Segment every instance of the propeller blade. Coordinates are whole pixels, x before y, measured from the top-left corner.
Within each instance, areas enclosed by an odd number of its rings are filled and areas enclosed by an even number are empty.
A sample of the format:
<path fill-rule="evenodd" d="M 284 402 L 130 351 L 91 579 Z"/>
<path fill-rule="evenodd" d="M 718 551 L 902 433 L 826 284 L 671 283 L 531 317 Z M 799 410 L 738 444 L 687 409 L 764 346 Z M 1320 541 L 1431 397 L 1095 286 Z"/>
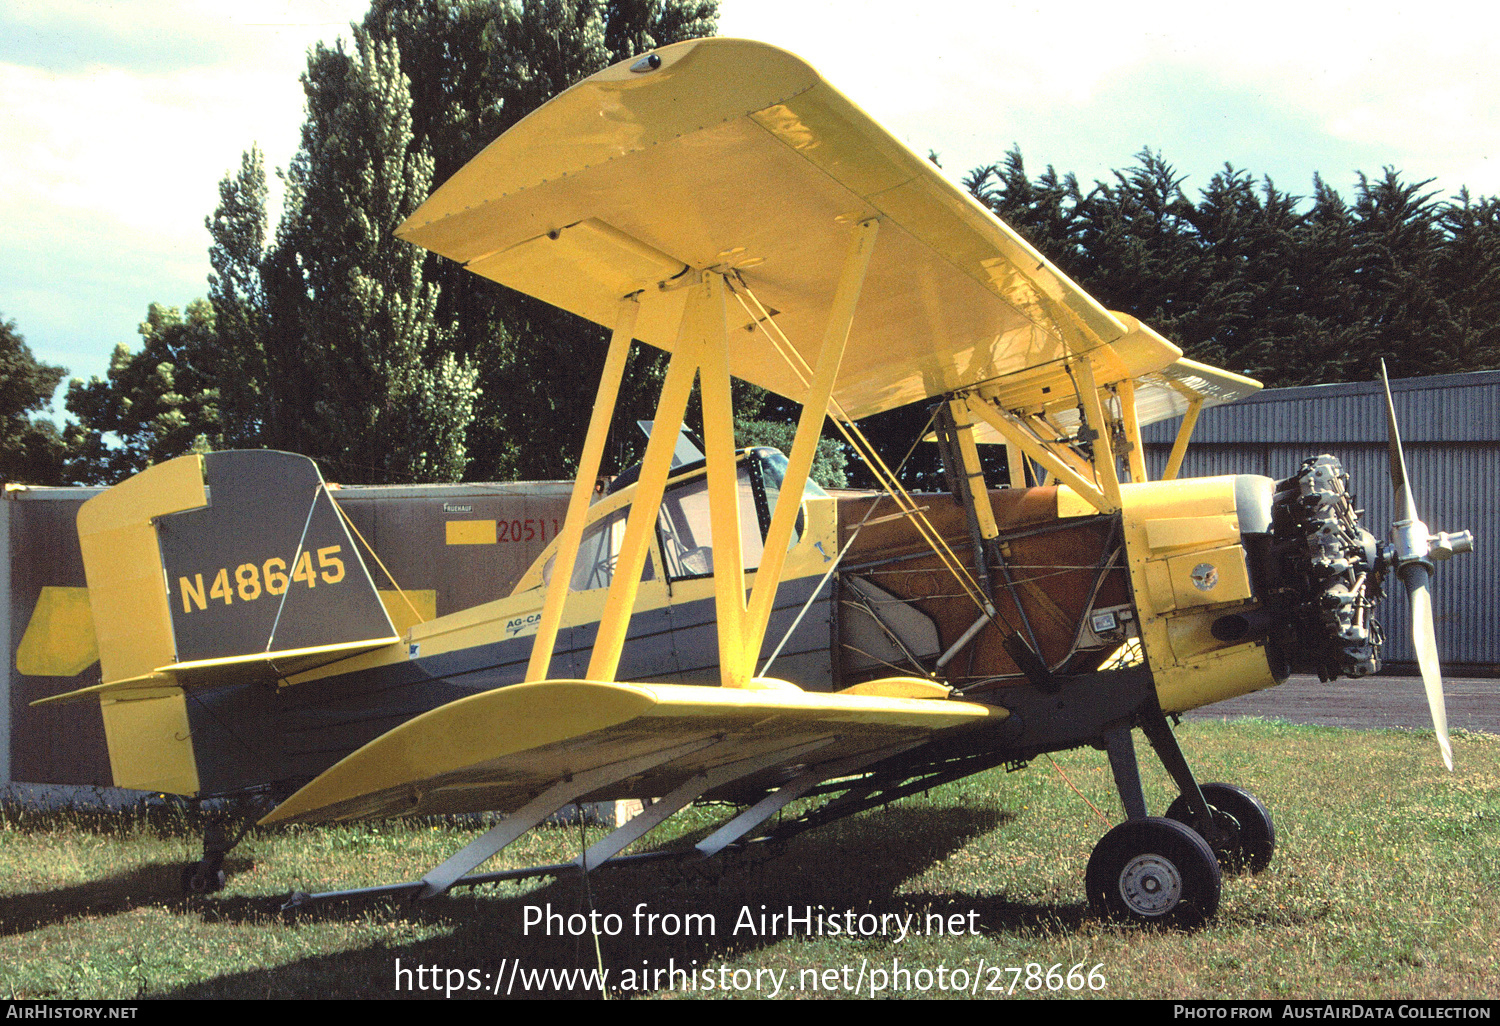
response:
<path fill-rule="evenodd" d="M 1390 457 L 1390 474 L 1394 491 L 1401 507 L 1398 521 L 1416 521 L 1417 517 L 1413 496 L 1409 484 L 1401 441 L 1384 359 L 1381 359 L 1381 372 L 1384 389 L 1388 426 L 1388 445 Z"/>
<path fill-rule="evenodd" d="M 1418 562 L 1401 567 L 1400 572 L 1409 596 L 1413 640 L 1435 731 L 1445 764 L 1450 772 L 1454 769 L 1436 641 L 1428 569 Z"/>

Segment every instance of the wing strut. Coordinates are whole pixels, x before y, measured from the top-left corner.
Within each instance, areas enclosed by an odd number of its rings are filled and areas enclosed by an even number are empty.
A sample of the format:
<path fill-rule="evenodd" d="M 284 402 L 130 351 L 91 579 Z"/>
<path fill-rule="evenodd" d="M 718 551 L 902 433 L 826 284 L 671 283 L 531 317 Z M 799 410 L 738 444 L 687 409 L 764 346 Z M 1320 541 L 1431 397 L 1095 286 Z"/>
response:
<path fill-rule="evenodd" d="M 723 687 L 746 688 L 754 671 L 745 658 L 750 642 L 746 632 L 745 582 L 733 420 L 726 321 L 726 285 L 722 275 L 710 272 L 689 297 L 678 352 L 685 350 L 689 332 L 697 350 L 703 418 L 707 484 L 714 553 L 713 570 L 721 683 Z M 704 290 L 700 300 L 698 289 Z"/>
<path fill-rule="evenodd" d="M 676 758 L 716 743 L 714 739 L 696 741 L 575 774 L 552 785 L 525 806 L 467 845 L 424 876 L 418 898 L 430 898 L 444 893 L 466 874 L 550 816 L 587 793 L 623 780 Z"/>
<path fill-rule="evenodd" d="M 811 767 L 736 816 L 695 846 L 706 857 L 711 857 L 751 831 L 792 801 L 804 795 L 823 781 L 852 774 L 870 764 L 919 746 L 926 740 L 890 747 Z"/>
<path fill-rule="evenodd" d="M 633 295 L 621 301 L 568 507 L 552 575 L 557 586 L 548 588 L 540 624 L 534 641 L 525 682 L 536 682 L 547 678 L 565 600 L 569 592 L 576 554 L 580 545 L 587 512 L 605 446 L 639 311 L 639 303 Z"/>
<path fill-rule="evenodd" d="M 705 453 L 715 553 L 715 589 L 722 686 L 753 687 L 755 658 L 760 651 L 784 560 L 873 249 L 879 222 L 869 219 L 854 226 L 816 364 L 803 399 L 803 410 L 781 491 L 767 536 L 763 559 L 748 603 L 740 544 L 740 519 L 729 368 L 725 277 L 719 270 L 697 271 L 698 280 L 690 286 L 638 481 L 586 677 L 607 682 L 615 677 L 639 581 L 665 489 L 676 431 L 683 421 L 695 378 L 700 382 L 703 406 Z M 587 495 L 597 471 L 635 318 L 633 301 L 627 299 L 620 313 L 590 427 L 526 679 L 534 682 L 546 677 L 587 506 Z"/>
<path fill-rule="evenodd" d="M 1172 448 L 1161 480 L 1175 480 L 1183 462 L 1190 439 L 1200 413 L 1204 406 L 1204 399 L 1200 397 L 1190 401 Z"/>
<path fill-rule="evenodd" d="M 753 661 L 760 649 L 795 522 L 827 412 L 878 231 L 879 221 L 869 220 L 855 225 L 815 368 L 804 399 L 791 454 L 766 539 L 761 568 L 749 602 L 747 629 L 746 655 L 752 661 L 745 671 L 747 676 L 753 672 Z"/>
<path fill-rule="evenodd" d="M 586 676 L 595 681 L 614 681 L 638 587 L 671 467 L 671 460 L 697 371 L 693 345 L 685 353 L 681 336 L 668 366 L 654 419 L 653 431 L 642 460 L 635 493 Z M 702 303 L 704 287 L 701 283 L 691 289 L 680 332 L 691 331 L 695 301 Z"/>
<path fill-rule="evenodd" d="M 1118 382 L 1115 387 L 1120 406 L 1120 420 L 1125 430 L 1128 449 L 1126 454 L 1128 467 L 1132 483 L 1142 483 L 1148 480 L 1144 457 L 1144 447 L 1141 435 L 1136 399 L 1136 391 L 1135 382 L 1128 377 Z"/>
<path fill-rule="evenodd" d="M 1008 413 L 975 396 L 966 396 L 966 404 L 971 412 L 988 424 L 1004 438 L 1018 446 L 1025 455 L 1038 462 L 1057 479 L 1070 487 L 1101 512 L 1112 512 L 1119 508 L 1118 498 L 1112 500 L 1107 492 L 1066 463 L 1060 455 L 1040 440 L 1033 430 L 1013 420 Z M 1099 472 L 1101 487 L 1106 473 Z M 1118 483 L 1116 478 L 1114 492 L 1118 496 Z M 1095 469 L 1102 465 L 1096 459 Z M 1107 466 L 1105 470 L 1112 471 L 1112 466 Z"/>
<path fill-rule="evenodd" d="M 801 745 L 714 767 L 690 778 L 667 795 L 587 849 L 575 863 L 584 872 L 599 867 L 651 829 L 710 790 L 759 771 L 787 759 L 796 758 L 830 745 L 836 739 L 829 737 Z"/>
<path fill-rule="evenodd" d="M 674 813 L 711 790 L 750 777 L 777 764 L 801 758 L 835 743 L 838 736 L 830 736 L 704 769 L 593 845 L 573 861 L 470 875 L 450 872 L 453 866 L 462 865 L 471 870 L 534 825 L 575 799 L 559 800 L 564 783 L 555 786 L 460 851 L 420 881 L 317 893 L 293 892 L 282 907 L 284 911 L 322 901 L 407 894 L 419 898 L 436 896 L 435 881 L 445 889 L 540 876 L 561 876 L 571 872 L 588 873 L 602 868 L 663 859 L 675 860 L 710 857 L 731 846 L 787 804 L 829 779 L 851 775 L 869 764 L 920 746 L 926 740 L 887 747 L 811 768 L 767 796 L 753 808 L 741 812 L 695 848 L 683 850 L 670 848 L 623 856 L 618 853 Z M 709 751 L 732 738 L 722 736 L 675 748 L 669 755 Z M 621 778 L 626 762 L 592 771 L 591 778 L 603 773 L 607 780 L 591 779 L 589 786 L 596 788 Z M 544 806 L 550 811 L 538 815 L 536 811 Z M 436 874 L 450 866 L 440 879 Z M 572 787 L 580 795 L 588 792 Z"/>

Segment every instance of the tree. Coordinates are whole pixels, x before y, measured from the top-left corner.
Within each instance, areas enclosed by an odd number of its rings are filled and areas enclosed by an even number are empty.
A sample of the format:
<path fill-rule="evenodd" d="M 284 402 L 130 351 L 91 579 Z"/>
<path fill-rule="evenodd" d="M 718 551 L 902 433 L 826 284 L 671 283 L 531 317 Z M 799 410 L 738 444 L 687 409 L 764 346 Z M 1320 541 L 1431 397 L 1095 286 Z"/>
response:
<path fill-rule="evenodd" d="M 78 421 L 68 426 L 69 477 L 85 484 L 112 484 L 165 460 L 191 452 L 202 452 L 224 447 L 219 425 L 219 380 L 203 366 L 219 351 L 212 306 L 201 298 L 188 305 L 185 318 L 177 309 L 153 303 L 139 329 L 144 344 L 138 353 L 121 343 L 114 351 L 106 379 L 74 380 L 69 385 L 65 407 Z"/>
<path fill-rule="evenodd" d="M 1441 228 L 1449 242 L 1442 250 L 1434 272 L 1446 293 L 1454 298 L 1456 335 L 1449 346 L 1453 363 L 1463 369 L 1500 366 L 1500 198 L 1472 198 L 1465 188 L 1446 206 L 1441 215 Z"/>
<path fill-rule="evenodd" d="M 63 484 L 64 443 L 54 423 L 49 418 L 31 416 L 49 410 L 53 394 L 67 370 L 38 361 L 13 322 L 0 317 L 0 479 L 8 483 Z"/>
<path fill-rule="evenodd" d="M 266 301 L 265 358 L 276 406 L 263 437 L 267 444 L 307 453 L 327 463 L 341 480 L 360 482 L 458 480 L 468 463 L 465 436 L 478 394 L 474 364 L 449 352 L 451 333 L 437 318 L 438 287 L 422 280 L 422 254 L 394 237 L 394 230 L 431 191 L 432 158 L 412 134 L 411 101 L 397 46 L 355 26 L 353 48 L 315 46 L 303 79 L 308 105 L 301 146 L 286 174 L 287 203 L 274 248 L 262 264 Z"/>
<path fill-rule="evenodd" d="M 1271 387 L 1370 378 L 1384 355 L 1395 373 L 1428 374 L 1500 366 L 1500 334 L 1494 326 L 1500 313 L 1500 203 L 1463 194 L 1439 204 L 1423 182 L 1407 183 L 1390 167 L 1378 179 L 1359 175 L 1353 205 L 1316 175 L 1311 197 L 1302 199 L 1227 164 L 1191 202 L 1182 191 L 1182 178 L 1157 154 L 1143 150 L 1134 166 L 1081 196 L 1072 176 L 1060 176 L 1051 168 L 1034 182 L 1027 178 L 1019 151 L 1013 149 L 1002 164 L 979 167 L 964 180 L 969 190 L 1107 306 L 1137 315 L 1180 345 L 1193 358 L 1250 374 Z"/>
<path fill-rule="evenodd" d="M 1066 273 L 1075 274 L 1080 264 L 1078 211 L 1083 199 L 1075 175 L 1060 176 L 1050 164 L 1035 183 L 1027 177 L 1023 157 L 1018 147 L 1012 147 L 1002 162 L 974 169 L 962 180 L 965 189 Z"/>
<path fill-rule="evenodd" d="M 266 185 L 263 155 L 256 146 L 242 155 L 240 171 L 219 181 L 220 204 L 205 222 L 213 241 L 209 254 L 212 271 L 207 281 L 217 334 L 216 361 L 204 370 L 217 381 L 234 383 L 234 387 L 221 389 L 219 400 L 219 431 L 227 447 L 254 447 L 268 434 L 274 435 L 280 407 L 275 387 L 287 376 L 287 368 L 278 368 L 279 373 L 271 376 L 265 359 L 266 306 L 261 274 L 267 234 Z"/>
<path fill-rule="evenodd" d="M 518 3 L 511 0 L 375 0 L 361 27 L 374 38 L 394 43 L 412 83 L 413 140 L 433 155 L 436 183 L 444 181 L 494 138 L 560 91 L 614 62 L 678 40 L 714 34 L 718 4 L 701 0 L 550 0 Z M 451 262 L 431 256 L 424 267 L 424 280 L 440 286 L 438 318 L 452 327 L 452 350 L 474 365 L 483 394 L 470 430 L 471 478 L 554 478 L 570 472 L 581 446 L 596 381 L 607 350 L 607 330 L 476 276 Z M 652 418 L 662 362 L 654 352 L 633 352 L 621 389 L 610 452 L 616 471 L 636 458 L 642 440 L 633 423 Z"/>
<path fill-rule="evenodd" d="M 733 380 L 731 388 L 731 396 L 735 408 L 734 435 L 739 447 L 768 446 L 790 455 L 796 432 L 796 416 L 800 416 L 800 405 L 790 403 L 780 404 L 784 411 L 780 416 L 765 417 L 771 393 L 745 381 Z M 847 469 L 848 455 L 841 440 L 835 437 L 828 437 L 825 431 L 818 444 L 810 471 L 810 479 L 822 487 L 843 488 L 848 486 Z M 690 416 L 696 415 L 697 424 L 701 427 L 701 405 L 696 387 L 690 409 Z"/>

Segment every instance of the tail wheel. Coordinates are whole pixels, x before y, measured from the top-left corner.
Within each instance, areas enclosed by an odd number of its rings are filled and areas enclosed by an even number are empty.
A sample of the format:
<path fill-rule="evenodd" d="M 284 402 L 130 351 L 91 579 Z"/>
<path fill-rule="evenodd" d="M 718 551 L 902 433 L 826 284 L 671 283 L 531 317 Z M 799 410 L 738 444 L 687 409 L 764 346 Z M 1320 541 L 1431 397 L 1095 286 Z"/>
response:
<path fill-rule="evenodd" d="M 1196 927 L 1214 915 L 1220 901 L 1221 881 L 1219 866 L 1212 850 L 1200 835 L 1174 819 L 1148 818 L 1124 822 L 1105 835 L 1096 846 L 1087 867 L 1086 886 L 1090 904 L 1097 914 L 1122 922 L 1144 925 L 1160 924 L 1186 928 Z"/>
<path fill-rule="evenodd" d="M 184 865 L 181 874 L 181 883 L 184 894 L 189 896 L 215 893 L 222 890 L 226 883 L 226 875 L 222 867 L 222 855 L 215 857 L 208 857 L 196 863 L 191 862 Z"/>
<path fill-rule="evenodd" d="M 1231 873 L 1247 871 L 1258 874 L 1270 864 L 1275 848 L 1275 830 L 1271 815 L 1263 803 L 1250 792 L 1233 784 L 1221 783 L 1206 783 L 1201 786 L 1201 791 L 1213 811 L 1219 836 L 1217 843 L 1212 846 L 1222 868 Z M 1193 814 L 1185 797 L 1178 797 L 1168 809 L 1166 818 L 1195 827 Z"/>

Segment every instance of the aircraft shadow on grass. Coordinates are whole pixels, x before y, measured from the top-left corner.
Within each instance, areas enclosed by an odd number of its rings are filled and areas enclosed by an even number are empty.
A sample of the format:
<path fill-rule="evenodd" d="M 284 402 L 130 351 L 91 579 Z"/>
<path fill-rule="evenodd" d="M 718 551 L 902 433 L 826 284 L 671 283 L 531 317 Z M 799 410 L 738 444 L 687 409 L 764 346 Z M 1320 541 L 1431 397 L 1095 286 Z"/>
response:
<path fill-rule="evenodd" d="M 197 903 L 181 894 L 181 863 L 146 863 L 110 877 L 38 892 L 6 895 L 0 906 L 0 936 L 14 936 L 60 924 L 85 916 L 106 916 L 126 913 L 139 908 L 162 907 L 172 910 L 184 910 Z M 228 876 L 248 871 L 254 864 L 253 858 L 230 856 L 223 866 Z M 233 904 L 232 899 L 223 904 Z"/>
<path fill-rule="evenodd" d="M 435 991 L 416 989 L 416 976 L 403 976 L 404 991 L 395 992 L 397 958 L 405 971 L 424 965 L 477 970 L 486 981 L 519 959 L 525 969 L 591 970 L 597 963 L 590 934 L 541 936 L 540 925 L 522 935 L 525 906 L 539 906 L 566 917 L 593 909 L 621 917 L 621 933 L 600 938 L 601 955 L 613 981 L 625 970 L 707 967 L 773 947 L 789 939 L 784 928 L 772 937 L 733 928 L 747 906 L 752 914 L 822 906 L 828 912 L 912 914 L 916 923 L 929 912 L 972 918 L 982 933 L 1029 931 L 1050 924 L 1076 928 L 1087 914 L 1083 902 L 1049 905 L 1010 901 L 1001 896 L 899 892 L 902 883 L 944 862 L 972 840 L 1005 825 L 1012 817 L 999 809 L 894 809 L 844 825 L 843 829 L 798 836 L 777 847 L 743 852 L 723 863 L 695 862 L 622 869 L 590 876 L 587 892 L 580 878 L 554 879 L 521 896 L 499 898 L 489 889 L 467 898 L 396 904 L 394 914 L 424 924 L 443 923 L 453 928 L 446 936 L 395 947 L 382 944 L 243 973 L 234 973 L 158 995 L 175 998 L 317 995 L 335 997 L 433 996 Z M 636 935 L 631 915 L 641 901 L 655 914 L 713 916 L 713 935 Z M 366 922 L 374 906 L 370 901 L 353 900 L 287 912 L 287 923 Z M 268 907 L 265 899 L 208 899 L 202 905 L 222 920 L 264 921 Z M 588 989 L 558 989 L 555 985 L 513 996 L 588 996 Z M 454 991 L 453 996 L 491 997 L 485 992 Z M 895 935 L 871 940 L 885 947 Z M 629 992 L 650 994 L 664 985 Z"/>

